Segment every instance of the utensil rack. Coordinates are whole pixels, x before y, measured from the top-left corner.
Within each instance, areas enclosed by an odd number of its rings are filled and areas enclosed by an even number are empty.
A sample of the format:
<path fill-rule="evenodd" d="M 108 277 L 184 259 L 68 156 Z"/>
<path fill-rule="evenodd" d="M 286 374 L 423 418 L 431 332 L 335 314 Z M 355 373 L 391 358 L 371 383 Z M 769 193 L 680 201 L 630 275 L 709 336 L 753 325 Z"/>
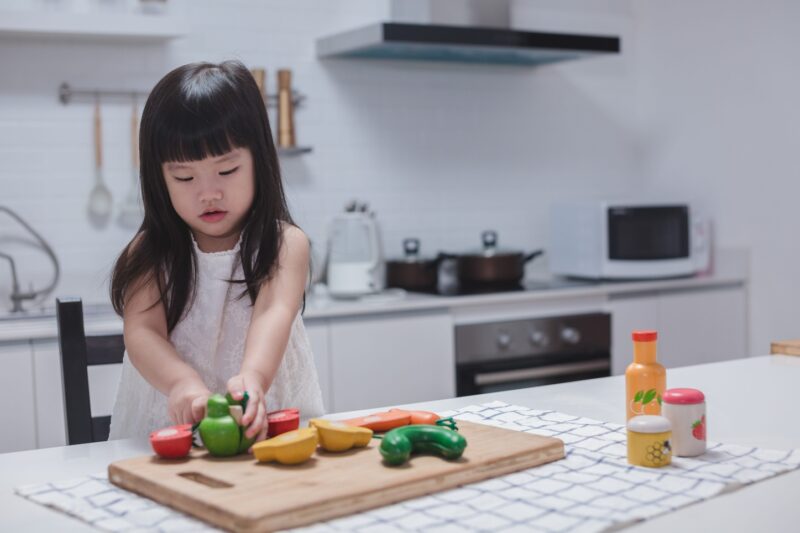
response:
<path fill-rule="evenodd" d="M 149 95 L 149 91 L 132 90 L 97 89 L 75 88 L 63 81 L 58 88 L 58 96 L 59 100 L 63 105 L 67 105 L 75 99 L 80 99 L 91 100 L 99 97 L 108 98 L 121 98 L 144 99 Z M 310 153 L 313 149 L 312 147 L 299 145 L 290 147 L 282 147 L 275 145 L 279 155 L 290 156 L 296 156 Z M 296 90 L 292 90 L 292 95 L 293 105 L 295 109 L 302 107 L 305 100 L 306 96 Z M 277 95 L 267 95 L 265 99 L 265 103 L 268 108 L 278 108 L 278 96 Z"/>
<path fill-rule="evenodd" d="M 69 104 L 72 100 L 77 98 L 84 99 L 92 99 L 96 97 L 125 98 L 145 98 L 149 95 L 149 91 L 131 90 L 97 89 L 75 88 L 66 82 L 64 82 L 58 86 L 58 97 L 60 102 L 65 105 Z M 306 99 L 305 95 L 295 90 L 292 90 L 293 107 L 297 108 L 302 107 Z M 270 108 L 277 108 L 278 104 L 278 95 L 266 95 L 266 105 Z"/>

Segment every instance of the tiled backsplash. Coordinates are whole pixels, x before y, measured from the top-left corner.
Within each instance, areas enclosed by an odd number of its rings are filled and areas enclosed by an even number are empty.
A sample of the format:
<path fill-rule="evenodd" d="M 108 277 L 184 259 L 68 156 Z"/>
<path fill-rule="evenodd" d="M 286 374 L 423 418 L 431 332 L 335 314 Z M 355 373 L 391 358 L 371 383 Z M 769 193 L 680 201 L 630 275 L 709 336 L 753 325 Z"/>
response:
<path fill-rule="evenodd" d="M 567 194 L 608 194 L 640 186 L 631 64 L 632 39 L 627 39 L 626 17 L 616 14 L 624 49 L 622 55 L 533 68 L 316 59 L 315 37 L 388 18 L 389 3 L 366 0 L 292 1 L 240 0 L 233 2 L 169 0 L 171 11 L 184 13 L 189 36 L 165 44 L 97 43 L 5 38 L 0 50 L 0 202 L 18 211 L 53 244 L 64 270 L 57 295 L 79 295 L 92 302 L 106 298 L 105 285 L 110 266 L 133 231 L 114 224 L 98 230 L 89 223 L 86 206 L 93 182 L 92 101 L 58 102 L 57 87 L 64 80 L 77 87 L 147 89 L 172 67 L 191 61 L 239 58 L 251 67 L 266 67 L 268 88 L 274 91 L 277 68 L 292 68 L 295 88 L 308 96 L 296 115 L 298 141 L 315 149 L 310 155 L 281 159 L 292 212 L 314 242 L 320 263 L 329 219 L 352 197 L 368 202 L 381 222 L 387 256 L 400 255 L 402 237 L 420 236 L 424 253 L 479 247 L 480 230 L 497 229 L 502 245 L 530 249 L 546 245 L 547 210 L 552 200 Z M 114 98 L 103 104 L 104 175 L 117 203 L 125 197 L 130 181 L 129 101 Z M 18 241 L 28 237 L 5 218 L 0 224 L 0 248 L 17 256 L 22 284 L 44 285 L 51 269 L 44 255 Z M 8 306 L 10 283 L 5 266 L 0 266 L 0 309 Z"/>

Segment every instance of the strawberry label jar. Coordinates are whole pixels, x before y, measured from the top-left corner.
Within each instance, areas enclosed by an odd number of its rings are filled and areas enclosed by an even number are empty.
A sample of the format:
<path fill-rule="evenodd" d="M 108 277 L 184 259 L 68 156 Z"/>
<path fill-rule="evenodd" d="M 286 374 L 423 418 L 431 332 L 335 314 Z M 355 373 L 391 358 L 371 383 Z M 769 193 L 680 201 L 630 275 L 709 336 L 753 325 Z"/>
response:
<path fill-rule="evenodd" d="M 672 428 L 673 455 L 687 457 L 702 455 L 706 449 L 706 410 L 704 393 L 696 389 L 686 388 L 675 388 L 665 391 L 663 397 L 662 414 L 670 420 Z"/>

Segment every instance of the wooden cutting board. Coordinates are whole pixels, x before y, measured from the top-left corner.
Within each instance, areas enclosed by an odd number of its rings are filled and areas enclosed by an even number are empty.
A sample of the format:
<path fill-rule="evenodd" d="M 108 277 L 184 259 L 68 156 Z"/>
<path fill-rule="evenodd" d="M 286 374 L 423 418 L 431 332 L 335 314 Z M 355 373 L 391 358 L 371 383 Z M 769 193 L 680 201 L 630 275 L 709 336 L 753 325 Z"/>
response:
<path fill-rule="evenodd" d="M 187 513 L 222 528 L 237 531 L 270 531 L 306 525 L 432 493 L 558 460 L 564 457 L 564 446 L 562 440 L 458 420 L 459 430 L 469 442 L 463 456 L 458 461 L 447 461 L 435 456 L 418 455 L 401 467 L 386 467 L 377 449 L 381 441 L 373 439 L 368 447 L 341 453 L 327 453 L 319 448 L 308 462 L 295 466 L 285 466 L 275 463 L 259 463 L 250 455 L 227 458 L 215 458 L 200 450 L 192 452 L 190 458 L 179 460 L 163 460 L 154 455 L 119 461 L 109 465 L 109 478 L 112 483 Z"/>

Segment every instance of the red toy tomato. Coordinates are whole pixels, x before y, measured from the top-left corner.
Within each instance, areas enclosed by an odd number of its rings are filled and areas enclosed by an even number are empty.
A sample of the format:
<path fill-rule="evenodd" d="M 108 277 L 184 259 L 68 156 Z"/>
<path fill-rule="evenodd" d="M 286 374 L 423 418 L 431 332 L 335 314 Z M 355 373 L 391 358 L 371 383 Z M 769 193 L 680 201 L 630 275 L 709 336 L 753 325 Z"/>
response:
<path fill-rule="evenodd" d="M 269 412 L 267 415 L 268 427 L 268 437 L 271 438 L 276 436 L 299 428 L 299 409 L 293 408 Z"/>
<path fill-rule="evenodd" d="M 150 434 L 150 442 L 154 452 L 163 458 L 173 459 L 186 457 L 189 453 L 192 445 L 192 424 L 183 424 L 169 427 L 158 430 Z"/>

